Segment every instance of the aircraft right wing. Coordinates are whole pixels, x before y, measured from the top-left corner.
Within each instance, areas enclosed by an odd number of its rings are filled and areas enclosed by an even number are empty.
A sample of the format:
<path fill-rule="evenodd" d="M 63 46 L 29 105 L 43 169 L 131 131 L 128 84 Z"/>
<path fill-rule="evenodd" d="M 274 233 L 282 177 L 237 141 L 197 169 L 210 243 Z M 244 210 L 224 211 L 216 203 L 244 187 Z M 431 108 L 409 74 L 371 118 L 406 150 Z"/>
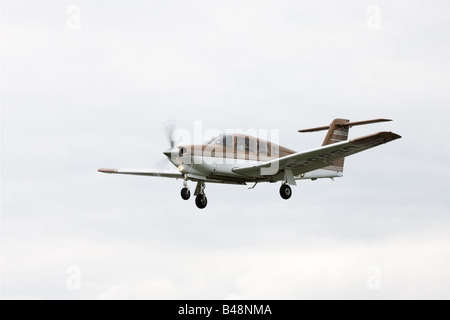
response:
<path fill-rule="evenodd" d="M 234 172 L 248 177 L 259 178 L 275 175 L 290 170 L 294 176 L 329 166 L 335 160 L 349 156 L 388 142 L 401 138 L 401 136 L 391 132 L 380 132 L 368 136 L 357 138 L 353 140 L 336 143 L 320 147 L 309 151 L 297 153 L 263 163 L 258 165 L 247 167 L 237 167 L 232 169 Z"/>

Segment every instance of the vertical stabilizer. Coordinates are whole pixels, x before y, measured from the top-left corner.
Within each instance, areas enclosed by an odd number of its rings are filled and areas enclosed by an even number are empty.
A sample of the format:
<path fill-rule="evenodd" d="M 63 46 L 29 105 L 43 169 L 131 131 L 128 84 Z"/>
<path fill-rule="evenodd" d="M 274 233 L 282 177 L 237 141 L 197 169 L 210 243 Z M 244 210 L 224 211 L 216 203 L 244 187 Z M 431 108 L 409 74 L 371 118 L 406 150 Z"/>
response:
<path fill-rule="evenodd" d="M 348 135 L 349 127 L 347 126 L 343 126 L 341 125 L 351 122 L 346 119 L 334 119 L 330 125 L 327 133 L 322 145 L 323 146 L 345 141 L 348 139 Z M 330 166 L 324 168 L 322 169 L 329 170 L 343 173 L 344 163 L 344 157 L 333 161 Z"/>

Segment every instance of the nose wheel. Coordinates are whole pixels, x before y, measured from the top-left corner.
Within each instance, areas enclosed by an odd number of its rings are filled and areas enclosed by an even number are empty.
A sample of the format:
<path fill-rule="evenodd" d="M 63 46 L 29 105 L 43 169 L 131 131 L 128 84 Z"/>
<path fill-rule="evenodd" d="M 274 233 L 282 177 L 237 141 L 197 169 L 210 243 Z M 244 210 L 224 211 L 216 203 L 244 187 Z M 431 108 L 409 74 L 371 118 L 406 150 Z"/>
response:
<path fill-rule="evenodd" d="M 185 187 L 181 189 L 181 196 L 183 200 L 187 200 L 189 199 L 191 194 L 190 195 L 190 190 L 186 187 Z"/>
<path fill-rule="evenodd" d="M 183 188 L 182 188 L 180 193 L 183 200 L 187 200 L 189 199 L 191 194 L 189 188 L 187 184 L 187 180 L 184 180 L 183 183 Z"/>
<path fill-rule="evenodd" d="M 290 198 L 292 194 L 292 192 L 291 187 L 287 184 L 282 184 L 280 188 L 280 194 L 282 198 L 286 200 Z"/>

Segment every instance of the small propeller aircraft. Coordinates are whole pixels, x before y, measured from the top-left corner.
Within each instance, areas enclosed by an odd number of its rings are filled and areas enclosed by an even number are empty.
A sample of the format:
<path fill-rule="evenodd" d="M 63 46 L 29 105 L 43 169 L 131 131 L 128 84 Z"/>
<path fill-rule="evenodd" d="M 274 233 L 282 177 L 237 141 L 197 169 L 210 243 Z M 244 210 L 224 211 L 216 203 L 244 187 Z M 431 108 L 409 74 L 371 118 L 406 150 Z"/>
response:
<path fill-rule="evenodd" d="M 197 182 L 194 193 L 196 206 L 201 209 L 207 207 L 207 199 L 205 193 L 205 183 L 218 183 L 244 185 L 251 183 L 255 184 L 249 189 L 254 188 L 260 182 L 274 182 L 281 181 L 280 194 L 283 199 L 289 199 L 292 194 L 291 186 L 296 186 L 296 180 L 343 177 L 344 158 L 363 151 L 400 138 L 402 137 L 392 132 L 381 132 L 361 137 L 351 140 L 347 140 L 350 127 L 380 122 L 393 121 L 388 119 L 380 119 L 352 122 L 346 119 L 334 119 L 329 126 L 298 130 L 303 133 L 328 130 L 324 140 L 322 146 L 308 151 L 297 152 L 271 142 L 243 134 L 222 134 L 202 145 L 185 145 L 175 146 L 171 139 L 171 148 L 163 153 L 178 170 L 124 169 L 98 169 L 101 173 L 152 176 L 182 179 L 184 184 L 181 193 L 182 199 L 188 200 L 191 194 L 187 181 Z"/>

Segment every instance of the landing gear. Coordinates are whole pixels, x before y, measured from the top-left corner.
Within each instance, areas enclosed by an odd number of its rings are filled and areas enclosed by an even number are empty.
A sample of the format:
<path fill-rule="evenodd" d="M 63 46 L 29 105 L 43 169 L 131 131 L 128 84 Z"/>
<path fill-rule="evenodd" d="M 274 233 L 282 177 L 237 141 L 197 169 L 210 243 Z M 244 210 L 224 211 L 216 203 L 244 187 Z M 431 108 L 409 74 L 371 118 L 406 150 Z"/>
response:
<path fill-rule="evenodd" d="M 188 187 L 187 182 L 185 179 L 183 183 L 183 188 L 181 190 L 181 196 L 183 200 L 188 200 L 190 197 L 190 191 Z"/>
<path fill-rule="evenodd" d="M 197 184 L 194 194 L 196 197 L 195 202 L 198 208 L 200 209 L 204 209 L 207 205 L 207 199 L 204 191 L 206 186 L 205 187 L 205 183 L 202 181 L 198 181 Z"/>
<path fill-rule="evenodd" d="M 200 209 L 204 209 L 207 205 L 207 199 L 205 195 L 206 194 L 200 194 L 196 196 L 195 202 L 198 208 Z"/>
<path fill-rule="evenodd" d="M 287 200 L 288 199 L 291 197 L 292 193 L 291 187 L 287 184 L 282 184 L 280 188 L 280 194 L 282 198 Z"/>
<path fill-rule="evenodd" d="M 183 200 L 187 200 L 189 199 L 191 194 L 190 195 L 190 190 L 186 187 L 185 187 L 181 189 L 181 196 Z"/>
<path fill-rule="evenodd" d="M 207 199 L 204 191 L 206 186 L 205 185 L 204 181 L 198 181 L 194 193 L 196 206 L 200 209 L 204 209 L 207 205 Z M 187 184 L 187 180 L 185 177 L 186 181 L 185 179 L 183 183 L 183 188 L 182 188 L 180 193 L 183 200 L 187 200 L 191 197 L 191 193 Z"/>

